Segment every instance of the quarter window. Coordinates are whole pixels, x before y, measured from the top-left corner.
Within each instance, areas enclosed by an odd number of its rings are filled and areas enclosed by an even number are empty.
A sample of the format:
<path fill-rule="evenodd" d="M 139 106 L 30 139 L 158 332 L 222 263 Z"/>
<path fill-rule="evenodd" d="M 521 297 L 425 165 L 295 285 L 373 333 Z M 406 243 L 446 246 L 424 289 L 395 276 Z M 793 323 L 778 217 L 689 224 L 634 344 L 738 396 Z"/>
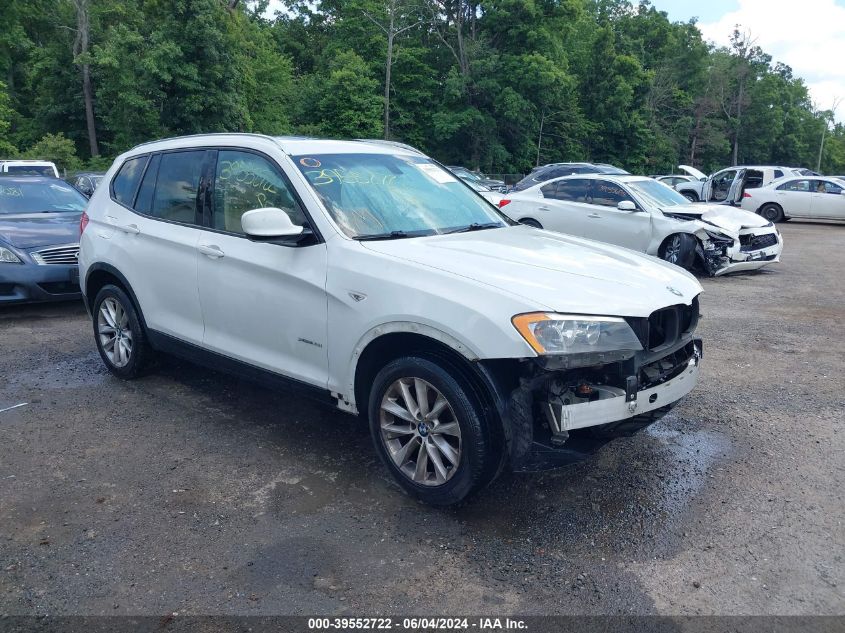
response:
<path fill-rule="evenodd" d="M 161 155 L 157 180 L 153 197 L 152 209 L 150 215 L 163 219 L 183 223 L 196 224 L 197 196 L 206 152 L 203 150 L 165 153 Z"/>
<path fill-rule="evenodd" d="M 140 179 L 149 156 L 142 156 L 127 160 L 122 166 L 112 182 L 112 186 L 113 198 L 118 202 L 126 206 L 131 207 L 133 203 Z"/>
<path fill-rule="evenodd" d="M 610 181 L 598 180 L 593 180 L 591 194 L 592 204 L 616 208 L 620 201 L 633 201 L 626 191 L 619 185 Z"/>
<path fill-rule="evenodd" d="M 212 220 L 212 228 L 242 234 L 241 216 L 248 211 L 260 208 L 273 207 L 281 209 L 287 213 L 294 224 L 301 226 L 307 224 L 304 213 L 292 194 L 290 188 L 277 167 L 260 155 L 244 151 L 220 150 L 218 157 L 215 176 L 214 197 L 214 210 Z"/>

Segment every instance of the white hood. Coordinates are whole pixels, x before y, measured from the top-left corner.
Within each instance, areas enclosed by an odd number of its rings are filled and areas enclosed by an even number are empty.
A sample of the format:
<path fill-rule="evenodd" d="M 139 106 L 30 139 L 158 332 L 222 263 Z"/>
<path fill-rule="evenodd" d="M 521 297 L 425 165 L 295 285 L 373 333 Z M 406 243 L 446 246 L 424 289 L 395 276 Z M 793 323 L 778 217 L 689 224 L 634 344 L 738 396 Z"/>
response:
<path fill-rule="evenodd" d="M 690 166 L 684 165 L 679 165 L 678 167 L 685 172 L 690 175 L 697 179 L 702 181 L 707 179 L 707 175 L 695 168 Z"/>
<path fill-rule="evenodd" d="M 671 264 L 624 248 L 524 226 L 402 240 L 362 242 L 367 248 L 393 257 L 467 278 L 526 300 L 526 310 L 547 310 L 585 314 L 643 317 L 660 308 L 681 303 L 688 304 L 703 290 L 694 276 Z"/>
<path fill-rule="evenodd" d="M 697 204 L 690 204 L 664 208 L 664 213 L 671 215 L 675 213 L 690 217 L 695 216 L 707 223 L 711 224 L 735 234 L 742 229 L 763 227 L 768 226 L 769 222 L 755 213 L 727 205 Z"/>

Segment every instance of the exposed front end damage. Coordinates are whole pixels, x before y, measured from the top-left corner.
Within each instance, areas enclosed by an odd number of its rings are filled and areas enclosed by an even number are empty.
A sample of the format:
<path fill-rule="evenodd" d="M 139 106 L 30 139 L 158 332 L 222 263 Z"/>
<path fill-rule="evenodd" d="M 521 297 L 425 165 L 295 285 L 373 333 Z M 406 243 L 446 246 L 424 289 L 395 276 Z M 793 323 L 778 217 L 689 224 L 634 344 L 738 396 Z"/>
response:
<path fill-rule="evenodd" d="M 698 238 L 699 244 L 695 252 L 699 263 L 704 272 L 710 276 L 720 276 L 728 273 L 760 269 L 767 264 L 779 261 L 783 246 L 783 240 L 778 230 L 771 222 L 765 223 L 757 217 L 752 225 L 736 221 L 730 216 L 738 214 L 732 207 L 726 207 L 715 212 L 707 211 L 698 214 L 686 213 L 669 213 L 664 211 L 664 215 L 677 220 L 688 221 L 690 231 Z"/>
<path fill-rule="evenodd" d="M 564 367 L 565 363 L 540 358 L 523 361 L 518 384 L 508 395 L 505 412 L 511 467 L 516 471 L 542 470 L 580 461 L 612 439 L 632 434 L 658 420 L 696 385 L 703 350 L 701 341 L 692 337 L 698 318 L 698 303 L 696 299 L 691 306 L 677 305 L 657 311 L 646 319 L 626 319 L 642 341 L 644 350 L 624 359 L 583 367 Z"/>

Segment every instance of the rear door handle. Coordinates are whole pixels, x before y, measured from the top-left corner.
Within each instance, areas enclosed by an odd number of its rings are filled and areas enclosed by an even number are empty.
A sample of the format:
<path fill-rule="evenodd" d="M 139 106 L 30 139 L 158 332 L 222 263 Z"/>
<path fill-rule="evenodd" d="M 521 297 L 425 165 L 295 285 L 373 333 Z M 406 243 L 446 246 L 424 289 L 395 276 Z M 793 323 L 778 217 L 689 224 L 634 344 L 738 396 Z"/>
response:
<path fill-rule="evenodd" d="M 139 228 L 136 224 L 131 224 L 127 225 L 118 225 L 117 228 L 122 231 L 128 234 L 133 234 L 137 235 L 141 232 Z"/>
<path fill-rule="evenodd" d="M 602 217 L 601 215 L 594 213 L 592 213 L 587 215 L 587 217 L 592 218 L 600 218 Z"/>
<path fill-rule="evenodd" d="M 199 252 L 213 259 L 221 258 L 225 256 L 224 252 L 216 245 L 199 245 L 198 248 Z"/>
<path fill-rule="evenodd" d="M 538 210 L 545 211 L 550 211 L 550 208 L 546 206 L 540 206 L 539 208 L 538 206 Z"/>

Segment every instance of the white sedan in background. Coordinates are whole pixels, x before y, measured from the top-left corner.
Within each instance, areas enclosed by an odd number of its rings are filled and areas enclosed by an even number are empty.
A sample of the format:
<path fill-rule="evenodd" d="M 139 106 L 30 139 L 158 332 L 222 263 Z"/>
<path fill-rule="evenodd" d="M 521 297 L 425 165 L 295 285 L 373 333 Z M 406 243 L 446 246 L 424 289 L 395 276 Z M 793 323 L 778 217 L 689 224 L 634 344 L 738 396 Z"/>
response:
<path fill-rule="evenodd" d="M 673 189 L 650 178 L 627 175 L 585 174 L 554 179 L 515 193 L 507 194 L 499 204 L 501 210 L 511 218 L 525 224 L 622 246 L 658 257 L 687 269 L 699 267 L 710 275 L 757 269 L 779 260 L 782 249 L 782 238 L 772 223 L 755 214 L 726 205 L 693 204 Z"/>
<path fill-rule="evenodd" d="M 771 222 L 779 222 L 789 218 L 832 219 L 845 220 L 845 181 L 835 178 L 834 177 L 789 177 L 776 180 L 763 187 L 745 191 L 741 203 L 742 208 L 757 213 Z"/>

